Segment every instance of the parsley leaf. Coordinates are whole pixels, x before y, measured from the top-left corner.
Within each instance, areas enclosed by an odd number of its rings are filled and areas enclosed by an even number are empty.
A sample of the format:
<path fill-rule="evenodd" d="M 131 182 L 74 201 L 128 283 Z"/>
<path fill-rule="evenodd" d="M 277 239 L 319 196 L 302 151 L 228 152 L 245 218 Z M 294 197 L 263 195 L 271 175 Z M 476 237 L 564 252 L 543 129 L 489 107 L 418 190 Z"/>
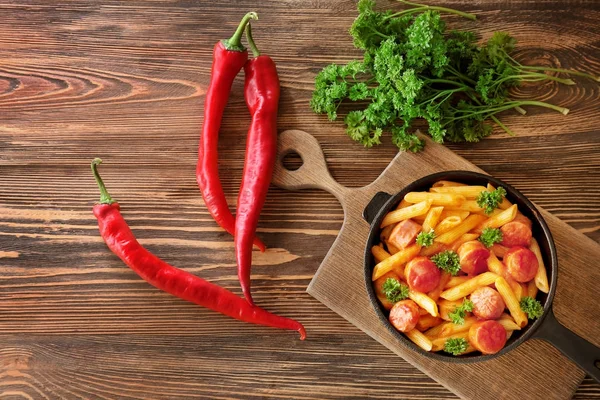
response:
<path fill-rule="evenodd" d="M 507 193 L 505 189 L 499 186 L 496 190 L 490 191 L 485 190 L 481 192 L 478 196 L 476 200 L 478 206 L 484 209 L 484 212 L 489 215 L 495 210 L 502 201 L 504 196 L 506 196 Z"/>
<path fill-rule="evenodd" d="M 472 312 L 474 306 L 473 302 L 468 299 L 464 299 L 462 304 L 460 306 L 456 307 L 454 311 L 449 313 L 448 315 L 453 323 L 459 325 L 464 324 L 464 319 L 467 312 Z"/>
<path fill-rule="evenodd" d="M 424 247 L 428 247 L 432 245 L 436 236 L 433 229 L 432 229 L 428 232 L 421 232 L 417 235 L 416 242 L 419 245 Z"/>
<path fill-rule="evenodd" d="M 409 290 L 408 286 L 400 282 L 396 279 L 392 278 L 388 278 L 384 283 L 382 288 L 385 295 L 388 300 L 393 303 L 403 300 L 407 298 L 409 294 Z"/>
<path fill-rule="evenodd" d="M 454 276 L 457 275 L 460 270 L 460 264 L 459 257 L 457 253 L 451 250 L 447 250 L 434 255 L 431 259 L 437 267 L 444 271 L 449 273 Z"/>
<path fill-rule="evenodd" d="M 542 304 L 538 301 L 531 297 L 527 296 L 520 300 L 520 309 L 527 314 L 529 319 L 536 319 L 542 316 L 543 312 L 544 312 Z"/>
<path fill-rule="evenodd" d="M 484 228 L 478 240 L 488 248 L 492 246 L 494 243 L 498 243 L 502 241 L 503 237 L 502 231 L 497 228 L 491 228 L 487 227 L 489 228 Z"/>
<path fill-rule="evenodd" d="M 456 356 L 464 353 L 467 349 L 469 344 L 466 338 L 450 338 L 446 340 L 444 347 L 444 351 L 451 354 Z"/>

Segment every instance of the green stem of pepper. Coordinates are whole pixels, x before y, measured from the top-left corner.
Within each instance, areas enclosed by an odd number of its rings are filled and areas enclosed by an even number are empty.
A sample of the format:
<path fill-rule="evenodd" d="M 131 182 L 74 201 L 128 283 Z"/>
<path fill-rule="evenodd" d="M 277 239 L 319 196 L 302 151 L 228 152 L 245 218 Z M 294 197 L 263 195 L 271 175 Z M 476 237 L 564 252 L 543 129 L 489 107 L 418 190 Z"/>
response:
<path fill-rule="evenodd" d="M 98 173 L 97 166 L 103 162 L 100 158 L 95 158 L 91 164 L 91 168 L 95 179 L 97 183 L 101 193 L 100 204 L 111 204 L 115 202 L 110 195 L 107 190 L 104 184 L 102 179 Z"/>
<path fill-rule="evenodd" d="M 255 58 L 260 56 L 260 52 L 257 47 L 253 39 L 251 29 L 251 24 L 249 23 L 246 28 L 246 35 L 249 46 Z"/>
<path fill-rule="evenodd" d="M 251 19 L 258 20 L 258 14 L 255 12 L 248 12 L 242 19 L 236 30 L 230 39 L 221 41 L 226 49 L 232 51 L 245 51 L 245 47 L 241 44 L 241 39 L 244 32 Z"/>

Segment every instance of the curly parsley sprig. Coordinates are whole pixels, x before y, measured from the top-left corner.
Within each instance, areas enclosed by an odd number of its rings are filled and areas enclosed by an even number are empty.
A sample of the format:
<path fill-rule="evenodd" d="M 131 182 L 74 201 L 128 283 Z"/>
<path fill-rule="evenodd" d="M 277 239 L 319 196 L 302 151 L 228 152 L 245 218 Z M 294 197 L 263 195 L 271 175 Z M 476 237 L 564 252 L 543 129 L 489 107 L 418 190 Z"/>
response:
<path fill-rule="evenodd" d="M 447 250 L 434 255 L 431 259 L 437 267 L 444 271 L 449 273 L 454 276 L 457 275 L 461 268 L 458 254 L 454 251 L 450 250 Z"/>
<path fill-rule="evenodd" d="M 407 298 L 409 294 L 409 290 L 408 286 L 400 282 L 396 279 L 392 278 L 388 278 L 384 283 L 382 288 L 385 295 L 388 300 L 393 303 L 403 300 Z"/>
<path fill-rule="evenodd" d="M 476 142 L 492 133 L 492 122 L 512 135 L 512 131 L 497 118 L 498 113 L 513 109 L 524 113 L 522 107 L 527 105 L 545 107 L 567 115 L 568 109 L 540 101 L 528 100 L 512 100 L 508 90 L 525 82 L 554 81 L 571 86 L 576 82 L 544 71 L 576 75 L 599 81 L 598 77 L 576 71 L 535 66 L 524 66 L 513 58 L 516 40 L 505 32 L 496 32 L 485 44 L 479 45 L 475 33 L 468 31 L 448 31 L 440 13 L 451 13 L 475 20 L 475 15 L 447 8 L 420 4 L 400 0 L 408 8 L 398 11 L 375 11 L 375 0 L 360 0 L 357 6 L 359 13 L 350 29 L 354 45 L 364 52 L 362 59 L 343 65 L 332 64 L 324 68 L 315 78 L 315 90 L 310 104 L 315 113 L 326 114 L 331 121 L 337 120 L 340 104 L 351 101 L 353 109 L 343 117 L 350 137 L 368 147 L 380 144 L 384 132 L 390 132 L 394 143 L 402 150 L 420 151 L 425 143 L 412 129 L 415 122 L 420 119 L 427 121 L 429 135 L 437 142 Z"/>
<path fill-rule="evenodd" d="M 467 349 L 469 344 L 466 338 L 451 338 L 446 340 L 444 347 L 444 351 L 451 354 L 456 356 L 464 353 Z"/>
<path fill-rule="evenodd" d="M 501 242 L 503 239 L 503 235 L 501 230 L 497 228 L 491 228 L 487 227 L 489 228 L 484 228 L 478 240 L 488 248 L 494 245 L 493 244 Z"/>
<path fill-rule="evenodd" d="M 472 301 L 468 299 L 464 299 L 462 304 L 460 306 L 456 307 L 454 311 L 447 314 L 453 323 L 459 325 L 463 325 L 465 322 L 464 318 L 465 318 L 467 312 L 472 312 L 474 305 Z"/>
<path fill-rule="evenodd" d="M 416 242 L 419 245 L 424 247 L 428 247 L 432 245 L 436 236 L 434 230 L 432 229 L 428 232 L 421 232 L 417 235 Z"/>
<path fill-rule="evenodd" d="M 533 320 L 541 317 L 544 311 L 541 303 L 528 295 L 520 300 L 520 307 L 528 316 L 528 318 Z"/>
<path fill-rule="evenodd" d="M 490 191 L 485 190 L 481 192 L 478 196 L 476 200 L 478 206 L 484 209 L 484 212 L 489 215 L 502 203 L 503 197 L 507 194 L 506 190 L 502 187 L 498 187 L 496 190 Z"/>

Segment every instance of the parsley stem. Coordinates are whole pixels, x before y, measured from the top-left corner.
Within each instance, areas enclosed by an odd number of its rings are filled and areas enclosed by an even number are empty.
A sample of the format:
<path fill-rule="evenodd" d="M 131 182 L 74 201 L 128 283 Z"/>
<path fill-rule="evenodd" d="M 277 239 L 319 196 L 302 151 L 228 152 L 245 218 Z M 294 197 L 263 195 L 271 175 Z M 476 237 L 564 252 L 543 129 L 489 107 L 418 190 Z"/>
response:
<path fill-rule="evenodd" d="M 557 68 L 553 68 L 540 66 L 528 66 L 524 65 L 520 68 L 524 69 L 540 71 L 547 71 L 563 73 L 587 78 L 591 79 L 597 82 L 600 82 L 600 77 L 596 76 L 586 73 L 578 71 L 566 69 Z"/>
<path fill-rule="evenodd" d="M 440 11 L 458 15 L 471 20 L 476 20 L 476 15 L 469 13 L 467 13 L 445 7 L 433 6 L 415 3 L 404 0 L 397 0 L 404 4 L 417 7 L 421 10 L 422 9 Z M 410 11 L 409 9 L 405 11 Z"/>

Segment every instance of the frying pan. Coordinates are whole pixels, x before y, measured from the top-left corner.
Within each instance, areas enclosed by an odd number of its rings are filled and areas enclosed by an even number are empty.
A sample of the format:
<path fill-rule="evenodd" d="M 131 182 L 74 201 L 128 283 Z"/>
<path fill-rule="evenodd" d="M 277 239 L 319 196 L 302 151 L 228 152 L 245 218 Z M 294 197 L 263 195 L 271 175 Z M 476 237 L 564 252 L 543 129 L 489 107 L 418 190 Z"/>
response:
<path fill-rule="evenodd" d="M 470 171 L 445 171 L 426 176 L 413 182 L 394 195 L 382 192 L 377 193 L 368 204 L 363 213 L 363 217 L 371 225 L 365 249 L 364 278 L 367 292 L 371 303 L 380 320 L 402 345 L 430 358 L 451 363 L 476 363 L 502 356 L 529 339 L 541 339 L 549 342 L 577 364 L 595 380 L 600 382 L 600 349 L 568 329 L 558 322 L 552 310 L 552 301 L 555 294 L 558 277 L 558 263 L 555 246 L 548 226 L 536 208 L 526 197 L 513 187 L 494 177 Z M 371 247 L 379 242 L 380 228 L 381 221 L 388 212 L 396 207 L 408 192 L 419 191 L 426 191 L 438 180 L 457 181 L 471 185 L 480 185 L 485 186 L 489 183 L 497 187 L 501 186 L 507 190 L 507 199 L 518 206 L 519 210 L 533 222 L 532 231 L 539 244 L 549 276 L 550 289 L 547 294 L 539 292 L 537 299 L 543 304 L 544 312 L 542 316 L 519 331 L 515 331 L 502 350 L 495 354 L 487 355 L 472 353 L 459 356 L 425 351 L 416 345 L 393 327 L 387 319 L 387 311 L 380 306 L 375 295 L 371 278 L 373 269 L 376 263 L 370 251 Z"/>

